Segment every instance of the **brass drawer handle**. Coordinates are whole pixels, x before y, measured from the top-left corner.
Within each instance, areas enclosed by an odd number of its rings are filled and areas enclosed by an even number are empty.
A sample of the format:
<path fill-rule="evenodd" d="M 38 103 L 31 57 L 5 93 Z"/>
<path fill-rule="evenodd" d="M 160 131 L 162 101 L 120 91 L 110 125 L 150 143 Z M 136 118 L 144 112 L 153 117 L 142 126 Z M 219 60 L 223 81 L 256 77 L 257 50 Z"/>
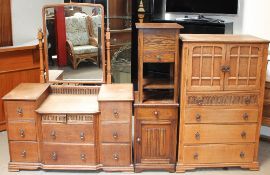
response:
<path fill-rule="evenodd" d="M 115 118 L 119 118 L 119 114 L 116 108 L 115 110 L 114 108 L 113 113 L 113 114 Z"/>
<path fill-rule="evenodd" d="M 198 131 L 195 135 L 195 139 L 198 140 L 200 140 L 200 133 Z"/>
<path fill-rule="evenodd" d="M 138 137 L 137 140 L 137 141 L 140 145 L 141 141 L 141 138 Z"/>
<path fill-rule="evenodd" d="M 53 137 L 51 138 L 55 140 L 56 138 L 56 133 L 53 129 L 53 131 L 51 131 L 50 136 Z"/>
<path fill-rule="evenodd" d="M 24 149 L 21 153 L 21 157 L 26 157 L 26 151 Z"/>
<path fill-rule="evenodd" d="M 114 160 L 117 160 L 115 161 L 119 160 L 119 156 L 116 154 L 113 155 Z"/>
<path fill-rule="evenodd" d="M 241 134 L 241 137 L 244 139 L 246 139 L 247 134 L 244 130 Z"/>
<path fill-rule="evenodd" d="M 86 159 L 86 155 L 85 154 L 81 154 L 80 156 L 81 160 L 85 160 Z"/>
<path fill-rule="evenodd" d="M 57 153 L 56 152 L 52 152 L 51 157 L 52 160 L 57 160 Z"/>
<path fill-rule="evenodd" d="M 113 137 L 114 139 L 118 139 L 118 133 L 116 131 L 114 134 L 113 132 Z"/>
<path fill-rule="evenodd" d="M 230 72 L 230 66 L 228 65 L 223 65 L 225 66 L 221 66 L 221 71 L 225 73 L 228 72 Z"/>
<path fill-rule="evenodd" d="M 85 134 L 86 133 L 82 132 L 80 134 L 80 138 L 83 142 L 85 139 Z"/>
<path fill-rule="evenodd" d="M 19 129 L 19 132 L 21 137 L 25 137 L 25 133 L 24 129 Z"/>
<path fill-rule="evenodd" d="M 201 120 L 201 115 L 200 114 L 196 114 L 195 117 L 197 122 L 200 122 Z"/>
<path fill-rule="evenodd" d="M 196 152 L 193 156 L 194 160 L 198 160 L 199 156 L 198 152 L 197 154 Z"/>
<path fill-rule="evenodd" d="M 158 118 L 159 116 L 159 111 L 155 111 L 153 112 L 154 116 Z"/>
<path fill-rule="evenodd" d="M 243 152 L 240 153 L 240 158 L 244 159 L 245 157 L 245 153 Z"/>
<path fill-rule="evenodd" d="M 18 107 L 17 110 L 16 110 L 18 115 L 22 115 L 23 113 L 23 109 L 20 107 Z"/>
<path fill-rule="evenodd" d="M 246 122 L 249 118 L 249 117 L 248 113 L 244 113 L 243 116 L 243 118 Z"/>
<path fill-rule="evenodd" d="M 161 56 L 159 55 L 157 55 L 156 58 L 157 59 L 160 61 L 161 60 Z"/>

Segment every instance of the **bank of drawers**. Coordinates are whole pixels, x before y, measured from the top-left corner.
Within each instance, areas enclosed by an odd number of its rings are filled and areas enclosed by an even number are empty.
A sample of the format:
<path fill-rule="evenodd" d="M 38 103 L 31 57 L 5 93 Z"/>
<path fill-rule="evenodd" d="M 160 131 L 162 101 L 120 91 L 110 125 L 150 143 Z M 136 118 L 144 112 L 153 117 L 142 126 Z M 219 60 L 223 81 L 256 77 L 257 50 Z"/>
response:
<path fill-rule="evenodd" d="M 100 120 L 100 161 L 103 166 L 108 167 L 120 167 L 129 166 L 132 164 L 131 149 L 132 148 L 131 143 L 131 131 L 132 103 L 130 102 L 104 101 L 100 103 L 100 109 L 101 113 Z"/>

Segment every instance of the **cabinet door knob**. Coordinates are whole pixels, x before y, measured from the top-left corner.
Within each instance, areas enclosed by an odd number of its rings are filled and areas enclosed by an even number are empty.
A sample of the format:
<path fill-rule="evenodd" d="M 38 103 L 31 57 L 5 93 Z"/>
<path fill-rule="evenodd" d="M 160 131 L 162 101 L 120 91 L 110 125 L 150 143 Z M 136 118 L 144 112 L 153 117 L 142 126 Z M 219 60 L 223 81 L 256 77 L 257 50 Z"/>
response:
<path fill-rule="evenodd" d="M 21 153 L 21 157 L 26 157 L 26 151 L 24 149 Z"/>
<path fill-rule="evenodd" d="M 114 160 L 119 160 L 119 156 L 116 154 L 113 155 Z"/>
<path fill-rule="evenodd" d="M 140 145 L 141 140 L 142 139 L 138 137 L 137 140 L 137 141 Z"/>
<path fill-rule="evenodd" d="M 244 139 L 246 139 L 246 135 L 247 135 L 245 131 L 244 130 L 241 134 L 241 137 Z"/>
<path fill-rule="evenodd" d="M 197 154 L 196 152 L 193 156 L 194 160 L 198 160 L 199 156 L 198 152 Z"/>
<path fill-rule="evenodd" d="M 240 158 L 243 158 L 241 159 L 245 158 L 245 153 L 243 152 L 240 153 Z"/>
<path fill-rule="evenodd" d="M 195 135 L 195 139 L 198 140 L 200 140 L 200 133 L 198 131 Z"/>
<path fill-rule="evenodd" d="M 113 133 L 113 138 L 116 139 L 118 139 L 118 133 L 116 132 Z"/>
<path fill-rule="evenodd" d="M 23 109 L 20 107 L 18 107 L 17 110 L 16 110 L 18 115 L 22 115 L 23 113 Z"/>
<path fill-rule="evenodd" d="M 52 152 L 51 157 L 52 160 L 57 160 L 57 153 L 56 152 Z"/>
<path fill-rule="evenodd" d="M 246 121 L 247 121 L 249 117 L 248 113 L 244 113 L 243 115 L 243 119 Z"/>
<path fill-rule="evenodd" d="M 115 110 L 114 108 L 113 113 L 113 114 L 115 118 L 119 118 L 119 114 L 116 108 Z"/>
<path fill-rule="evenodd" d="M 19 129 L 19 132 L 21 137 L 25 137 L 25 133 L 24 129 Z"/>
<path fill-rule="evenodd" d="M 52 139 L 56 139 L 56 133 L 53 129 L 53 131 L 51 131 L 50 137 L 51 135 Z"/>
<path fill-rule="evenodd" d="M 195 117 L 197 122 L 200 122 L 201 120 L 201 115 L 200 114 L 196 114 L 196 116 Z"/>
<path fill-rule="evenodd" d="M 86 133 L 82 132 L 80 134 L 80 138 L 83 142 L 85 139 L 85 134 Z"/>
<path fill-rule="evenodd" d="M 85 160 L 86 159 L 86 155 L 85 154 L 81 154 L 80 156 L 81 160 Z"/>

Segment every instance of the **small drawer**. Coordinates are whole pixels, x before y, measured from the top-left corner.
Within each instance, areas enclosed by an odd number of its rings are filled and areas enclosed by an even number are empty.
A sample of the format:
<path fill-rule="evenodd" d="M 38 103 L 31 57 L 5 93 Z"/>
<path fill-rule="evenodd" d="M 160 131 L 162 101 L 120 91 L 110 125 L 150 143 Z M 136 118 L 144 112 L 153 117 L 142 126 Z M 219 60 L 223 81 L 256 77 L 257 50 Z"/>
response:
<path fill-rule="evenodd" d="M 234 143 L 239 142 L 237 143 L 244 142 L 255 142 L 256 134 L 257 124 L 253 124 L 247 125 L 249 124 L 241 125 L 231 125 L 211 124 L 192 124 L 188 125 L 184 125 L 184 143 L 187 144 L 192 144 L 213 143 L 229 143 L 233 142 Z"/>
<path fill-rule="evenodd" d="M 253 122 L 253 123 L 258 121 L 258 110 L 256 109 L 228 109 L 224 110 L 224 109 L 203 108 L 202 108 L 189 108 L 185 110 L 185 123 L 249 123 Z"/>
<path fill-rule="evenodd" d="M 101 132 L 101 142 L 130 142 L 131 140 L 131 129 L 130 123 L 123 124 L 115 123 L 107 123 L 103 122 L 101 125 L 101 129 L 102 128 L 100 132 Z"/>
<path fill-rule="evenodd" d="M 36 136 L 37 134 L 36 129 L 35 122 L 8 122 L 8 132 L 9 140 L 13 140 L 28 141 L 34 141 L 36 140 Z"/>
<path fill-rule="evenodd" d="M 254 144 L 238 144 L 236 145 L 232 144 L 228 145 L 218 144 L 209 144 L 211 145 L 190 146 L 184 146 L 183 155 L 183 160 L 184 164 L 188 164 L 207 163 L 207 164 L 214 163 L 244 163 L 251 162 L 253 161 L 254 151 Z"/>
<path fill-rule="evenodd" d="M 38 162 L 38 146 L 37 142 L 26 142 L 14 141 L 10 141 L 9 144 L 10 148 L 10 152 L 11 162 Z"/>
<path fill-rule="evenodd" d="M 129 166 L 131 163 L 131 148 L 130 144 L 102 144 L 101 147 L 101 153 L 100 158 L 101 164 L 103 164 L 105 166 Z"/>
<path fill-rule="evenodd" d="M 132 115 L 132 103 L 130 102 L 101 102 L 100 104 L 101 116 L 101 120 L 118 121 L 130 121 L 130 119 Z"/>
<path fill-rule="evenodd" d="M 46 142 L 54 142 L 73 143 L 94 143 L 95 139 L 94 129 L 94 125 L 92 124 L 42 124 L 43 141 Z"/>
<path fill-rule="evenodd" d="M 143 58 L 143 62 L 156 63 L 169 63 L 174 62 L 175 58 L 175 54 L 172 52 L 144 52 Z"/>
<path fill-rule="evenodd" d="M 25 101 L 5 101 L 4 103 L 7 116 L 7 119 L 10 120 L 20 120 L 31 119 L 35 119 L 36 114 L 35 111 L 35 102 Z"/>
<path fill-rule="evenodd" d="M 177 119 L 178 115 L 178 108 L 169 108 L 157 106 L 158 107 L 139 107 L 135 108 L 135 113 L 138 114 L 134 116 L 136 116 L 136 119 L 153 120 L 162 120 L 166 119 L 168 120 L 173 119 Z"/>
<path fill-rule="evenodd" d="M 91 144 L 78 145 L 78 144 L 73 145 L 61 144 L 43 144 L 43 163 L 49 165 L 47 164 L 54 165 L 95 165 L 96 163 L 96 155 L 95 146 Z"/>

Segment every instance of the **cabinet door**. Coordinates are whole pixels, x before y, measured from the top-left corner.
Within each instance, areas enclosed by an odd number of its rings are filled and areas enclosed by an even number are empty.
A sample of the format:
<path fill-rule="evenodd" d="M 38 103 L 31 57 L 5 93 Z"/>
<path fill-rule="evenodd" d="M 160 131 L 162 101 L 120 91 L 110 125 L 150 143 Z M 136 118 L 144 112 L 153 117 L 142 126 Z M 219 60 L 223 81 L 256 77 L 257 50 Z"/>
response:
<path fill-rule="evenodd" d="M 260 82 L 260 77 L 262 65 L 262 45 L 258 44 L 236 44 L 234 45 L 228 45 L 227 48 L 226 65 L 230 66 L 229 67 L 229 70 L 225 74 L 224 90 L 259 90 Z"/>
<path fill-rule="evenodd" d="M 137 120 L 136 122 L 135 143 L 136 141 L 135 149 L 136 159 L 136 163 L 174 163 L 176 155 L 175 151 L 176 149 L 176 127 L 175 122 L 167 121 L 149 121 Z"/>
<path fill-rule="evenodd" d="M 200 91 L 219 90 L 223 90 L 224 74 L 221 70 L 221 66 L 225 63 L 225 45 L 221 44 L 193 44 L 189 46 L 188 60 L 187 63 L 188 67 L 187 78 L 188 82 L 187 89 L 189 91 Z"/>

